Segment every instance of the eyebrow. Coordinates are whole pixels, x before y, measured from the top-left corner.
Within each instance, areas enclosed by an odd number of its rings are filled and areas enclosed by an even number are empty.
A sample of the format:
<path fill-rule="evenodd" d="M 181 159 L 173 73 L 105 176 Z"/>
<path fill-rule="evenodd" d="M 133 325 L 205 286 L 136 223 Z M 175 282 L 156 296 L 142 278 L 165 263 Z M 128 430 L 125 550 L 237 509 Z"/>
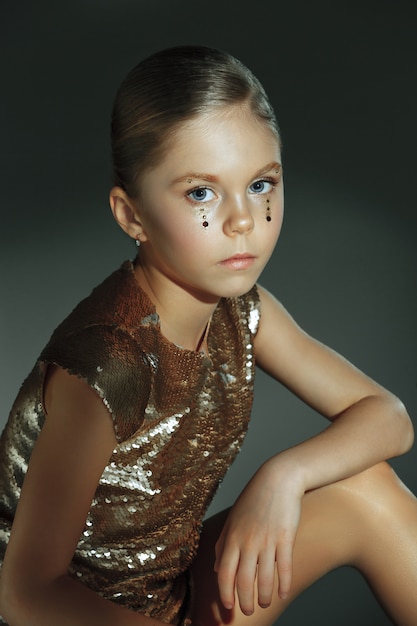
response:
<path fill-rule="evenodd" d="M 271 170 L 276 170 L 279 174 L 282 168 L 282 164 L 276 161 L 272 161 L 266 166 L 260 170 L 255 174 L 254 178 L 256 178 L 263 175 L 267 173 Z"/>
<path fill-rule="evenodd" d="M 172 185 L 181 182 L 185 182 L 189 181 L 190 182 L 195 179 L 204 180 L 210 182 L 216 182 L 218 177 L 206 173 L 194 172 L 190 172 L 177 178 L 172 181 Z"/>
<path fill-rule="evenodd" d="M 176 184 L 182 182 L 192 181 L 196 179 L 205 181 L 210 182 L 217 182 L 218 177 L 210 174 L 199 172 L 188 172 L 188 173 L 177 178 L 172 181 L 172 184 Z M 267 173 L 273 169 L 278 173 L 282 170 L 282 165 L 276 161 L 272 161 L 255 173 L 253 178 L 257 178 Z"/>

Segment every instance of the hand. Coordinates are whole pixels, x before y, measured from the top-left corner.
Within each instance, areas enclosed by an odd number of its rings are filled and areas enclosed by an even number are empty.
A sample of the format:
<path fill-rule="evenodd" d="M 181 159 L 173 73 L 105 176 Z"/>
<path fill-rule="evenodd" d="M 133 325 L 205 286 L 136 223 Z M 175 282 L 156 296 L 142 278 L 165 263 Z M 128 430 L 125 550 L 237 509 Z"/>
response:
<path fill-rule="evenodd" d="M 216 545 L 216 555 L 215 570 L 218 575 L 219 590 L 222 603 L 228 609 L 233 608 L 235 599 L 235 588 L 242 613 L 250 616 L 254 610 L 254 593 L 257 579 L 258 604 L 262 607 L 270 606 L 277 574 L 277 592 L 282 599 L 286 598 L 290 590 L 292 574 L 292 553 L 300 517 L 301 501 L 304 494 L 302 482 L 296 474 L 280 468 L 279 455 L 263 465 L 250 481 L 232 508 Z"/>

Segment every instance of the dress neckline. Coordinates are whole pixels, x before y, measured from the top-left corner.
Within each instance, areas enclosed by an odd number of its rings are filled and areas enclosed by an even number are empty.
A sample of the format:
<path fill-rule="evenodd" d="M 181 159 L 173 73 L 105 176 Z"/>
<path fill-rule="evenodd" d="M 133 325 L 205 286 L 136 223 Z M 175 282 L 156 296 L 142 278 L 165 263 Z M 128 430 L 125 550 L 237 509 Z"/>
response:
<path fill-rule="evenodd" d="M 145 303 L 145 309 L 150 312 L 142 318 L 139 325 L 147 326 L 151 325 L 157 328 L 161 339 L 165 345 L 171 346 L 175 351 L 179 351 L 182 354 L 190 354 L 211 362 L 209 349 L 211 333 L 214 321 L 220 305 L 218 304 L 210 317 L 203 334 L 195 350 L 189 349 L 175 343 L 170 340 L 162 333 L 161 328 L 160 318 L 155 305 L 147 293 L 138 282 L 135 272 L 135 266 L 137 257 L 133 260 L 127 260 L 122 267 L 128 270 L 129 276 L 133 282 L 136 290 Z"/>

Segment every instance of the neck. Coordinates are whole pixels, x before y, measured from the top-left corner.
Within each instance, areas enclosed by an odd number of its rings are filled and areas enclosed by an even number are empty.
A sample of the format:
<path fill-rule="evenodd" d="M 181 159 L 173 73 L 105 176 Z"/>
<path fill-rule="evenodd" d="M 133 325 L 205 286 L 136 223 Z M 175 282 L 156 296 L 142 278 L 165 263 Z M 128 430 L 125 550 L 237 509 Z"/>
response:
<path fill-rule="evenodd" d="M 136 279 L 153 303 L 160 319 L 160 326 L 162 334 L 171 342 L 188 350 L 205 350 L 205 337 L 211 317 L 218 303 L 218 299 L 206 301 L 163 276 L 155 276 L 138 264 L 135 268 Z"/>

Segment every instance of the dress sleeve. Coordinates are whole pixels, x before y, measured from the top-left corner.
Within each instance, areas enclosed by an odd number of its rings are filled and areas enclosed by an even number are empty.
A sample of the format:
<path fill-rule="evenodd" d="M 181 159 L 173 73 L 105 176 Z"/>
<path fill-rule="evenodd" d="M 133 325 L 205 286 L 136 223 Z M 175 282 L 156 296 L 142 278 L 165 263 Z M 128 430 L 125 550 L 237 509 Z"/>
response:
<path fill-rule="evenodd" d="M 245 332 L 249 332 L 251 336 L 255 336 L 258 331 L 261 313 L 259 293 L 257 283 L 245 294 L 229 300 L 229 304 L 237 321 L 237 326 L 242 326 L 245 330 Z"/>
<path fill-rule="evenodd" d="M 245 304 L 247 317 L 248 329 L 254 337 L 258 331 L 261 313 L 260 300 L 258 288 L 257 284 L 255 284 L 246 296 L 245 300 Z"/>
<path fill-rule="evenodd" d="M 128 333 L 119 328 L 99 325 L 92 325 L 68 334 L 59 334 L 53 337 L 41 354 L 40 361 L 43 367 L 54 364 L 85 381 L 95 390 L 109 411 L 113 420 L 116 437 L 119 442 L 127 439 L 139 429 L 143 421 L 144 412 L 147 405 L 151 381 L 151 374 L 149 366 L 137 341 Z"/>

